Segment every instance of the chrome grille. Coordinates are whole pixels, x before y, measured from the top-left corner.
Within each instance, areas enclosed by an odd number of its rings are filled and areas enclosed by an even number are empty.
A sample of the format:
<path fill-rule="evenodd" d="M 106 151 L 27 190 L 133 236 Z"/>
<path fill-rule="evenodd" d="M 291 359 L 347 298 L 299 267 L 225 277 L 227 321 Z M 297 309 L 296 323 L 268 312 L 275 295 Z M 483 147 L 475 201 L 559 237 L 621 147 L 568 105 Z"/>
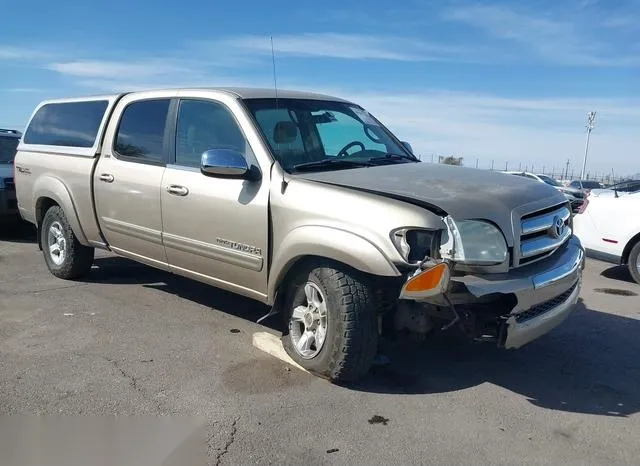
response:
<path fill-rule="evenodd" d="M 543 258 L 551 254 L 568 241 L 572 234 L 571 223 L 571 212 L 567 204 L 564 203 L 550 208 L 531 213 L 522 217 L 520 223 L 520 232 L 518 252 L 518 257 L 514 261 L 514 265 L 524 265 Z"/>

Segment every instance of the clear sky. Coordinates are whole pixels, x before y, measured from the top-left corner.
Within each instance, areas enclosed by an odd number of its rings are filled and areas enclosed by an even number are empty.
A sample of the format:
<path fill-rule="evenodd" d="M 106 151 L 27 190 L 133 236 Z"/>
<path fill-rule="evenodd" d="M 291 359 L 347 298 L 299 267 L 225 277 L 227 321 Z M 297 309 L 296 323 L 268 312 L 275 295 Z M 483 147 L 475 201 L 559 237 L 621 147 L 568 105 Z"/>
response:
<path fill-rule="evenodd" d="M 329 92 L 357 101 L 389 126 L 401 139 L 409 141 L 423 158 L 453 154 L 464 157 L 465 165 L 489 167 L 493 160 L 496 168 L 534 167 L 534 171 L 564 166 L 568 158 L 578 172 L 584 152 L 586 111 L 597 110 L 596 127 L 592 135 L 588 167 L 590 172 L 640 173 L 640 0 L 620 0 L 441 1 L 412 0 L 394 1 L 272 1 L 158 0 L 153 2 L 65 0 L 55 1 L 32 0 L 4 5 L 0 21 L 0 126 L 23 127 L 34 106 L 42 99 L 145 88 L 202 85 L 273 85 L 269 37 L 273 35 L 279 87 Z"/>

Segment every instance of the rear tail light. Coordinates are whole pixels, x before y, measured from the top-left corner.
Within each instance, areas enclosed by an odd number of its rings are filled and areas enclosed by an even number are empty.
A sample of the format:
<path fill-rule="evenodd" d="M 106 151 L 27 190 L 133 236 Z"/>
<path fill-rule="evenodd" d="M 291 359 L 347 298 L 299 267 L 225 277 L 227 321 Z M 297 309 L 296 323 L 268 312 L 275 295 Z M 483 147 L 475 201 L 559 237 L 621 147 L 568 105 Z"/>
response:
<path fill-rule="evenodd" d="M 580 214 L 584 213 L 589 203 L 588 196 L 584 199 L 584 200 L 582 204 L 580 206 L 577 213 Z"/>

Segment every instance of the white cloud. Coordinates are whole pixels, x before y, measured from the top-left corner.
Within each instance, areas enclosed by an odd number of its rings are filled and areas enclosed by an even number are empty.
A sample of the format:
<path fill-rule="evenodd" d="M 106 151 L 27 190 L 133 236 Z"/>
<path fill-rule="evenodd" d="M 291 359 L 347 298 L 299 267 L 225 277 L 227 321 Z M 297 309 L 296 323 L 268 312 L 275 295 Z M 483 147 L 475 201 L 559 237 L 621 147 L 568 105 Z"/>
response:
<path fill-rule="evenodd" d="M 279 55 L 302 57 L 322 57 L 365 60 L 369 59 L 399 61 L 424 61 L 451 60 L 456 56 L 460 58 L 465 53 L 464 49 L 437 43 L 432 43 L 405 37 L 374 35 L 335 33 L 307 33 L 296 35 L 280 35 L 273 38 L 275 52 Z M 231 38 L 221 41 L 225 45 L 237 49 L 255 53 L 266 54 L 271 54 L 271 42 L 268 36 L 245 35 Z"/>
<path fill-rule="evenodd" d="M 62 74 L 83 78 L 116 79 L 125 77 L 131 79 L 142 79 L 159 76 L 175 74 L 188 71 L 188 68 L 172 62 L 171 60 L 162 60 L 158 59 L 135 62 L 126 62 L 94 60 L 76 61 L 48 64 L 47 68 Z"/>
<path fill-rule="evenodd" d="M 506 6 L 478 5 L 467 5 L 446 10 L 443 15 L 445 19 L 466 24 L 483 30 L 495 38 L 512 41 L 526 47 L 539 57 L 560 65 L 589 66 L 640 66 L 640 56 L 619 51 L 621 47 L 614 47 L 591 33 L 586 35 L 575 21 L 553 19 L 541 15 L 537 16 L 510 9 Z"/>
<path fill-rule="evenodd" d="M 17 93 L 38 93 L 45 92 L 45 90 L 41 88 L 21 87 L 17 87 L 13 88 L 4 88 L 0 89 L 0 92 Z"/>
<path fill-rule="evenodd" d="M 41 50 L 34 48 L 24 47 L 20 47 L 5 45 L 0 44 L 0 60 L 30 60 L 34 59 L 45 58 L 51 55 L 51 53 L 45 50 Z"/>

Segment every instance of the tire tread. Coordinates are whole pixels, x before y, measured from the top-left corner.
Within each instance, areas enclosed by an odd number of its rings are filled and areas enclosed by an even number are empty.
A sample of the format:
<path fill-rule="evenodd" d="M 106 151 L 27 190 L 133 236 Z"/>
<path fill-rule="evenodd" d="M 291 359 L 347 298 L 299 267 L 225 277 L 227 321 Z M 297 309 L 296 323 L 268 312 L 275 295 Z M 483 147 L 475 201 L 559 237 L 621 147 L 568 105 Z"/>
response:
<path fill-rule="evenodd" d="M 48 209 L 44 216 L 42 223 L 43 227 L 41 233 L 43 241 L 43 251 L 47 265 L 51 273 L 55 276 L 62 279 L 71 280 L 86 276 L 89 272 L 93 263 L 94 257 L 94 248 L 80 244 L 67 219 L 62 208 L 58 205 L 54 205 Z M 60 222 L 67 242 L 67 258 L 60 268 L 53 265 L 48 256 L 49 252 L 45 241 L 49 224 L 55 221 Z"/>

